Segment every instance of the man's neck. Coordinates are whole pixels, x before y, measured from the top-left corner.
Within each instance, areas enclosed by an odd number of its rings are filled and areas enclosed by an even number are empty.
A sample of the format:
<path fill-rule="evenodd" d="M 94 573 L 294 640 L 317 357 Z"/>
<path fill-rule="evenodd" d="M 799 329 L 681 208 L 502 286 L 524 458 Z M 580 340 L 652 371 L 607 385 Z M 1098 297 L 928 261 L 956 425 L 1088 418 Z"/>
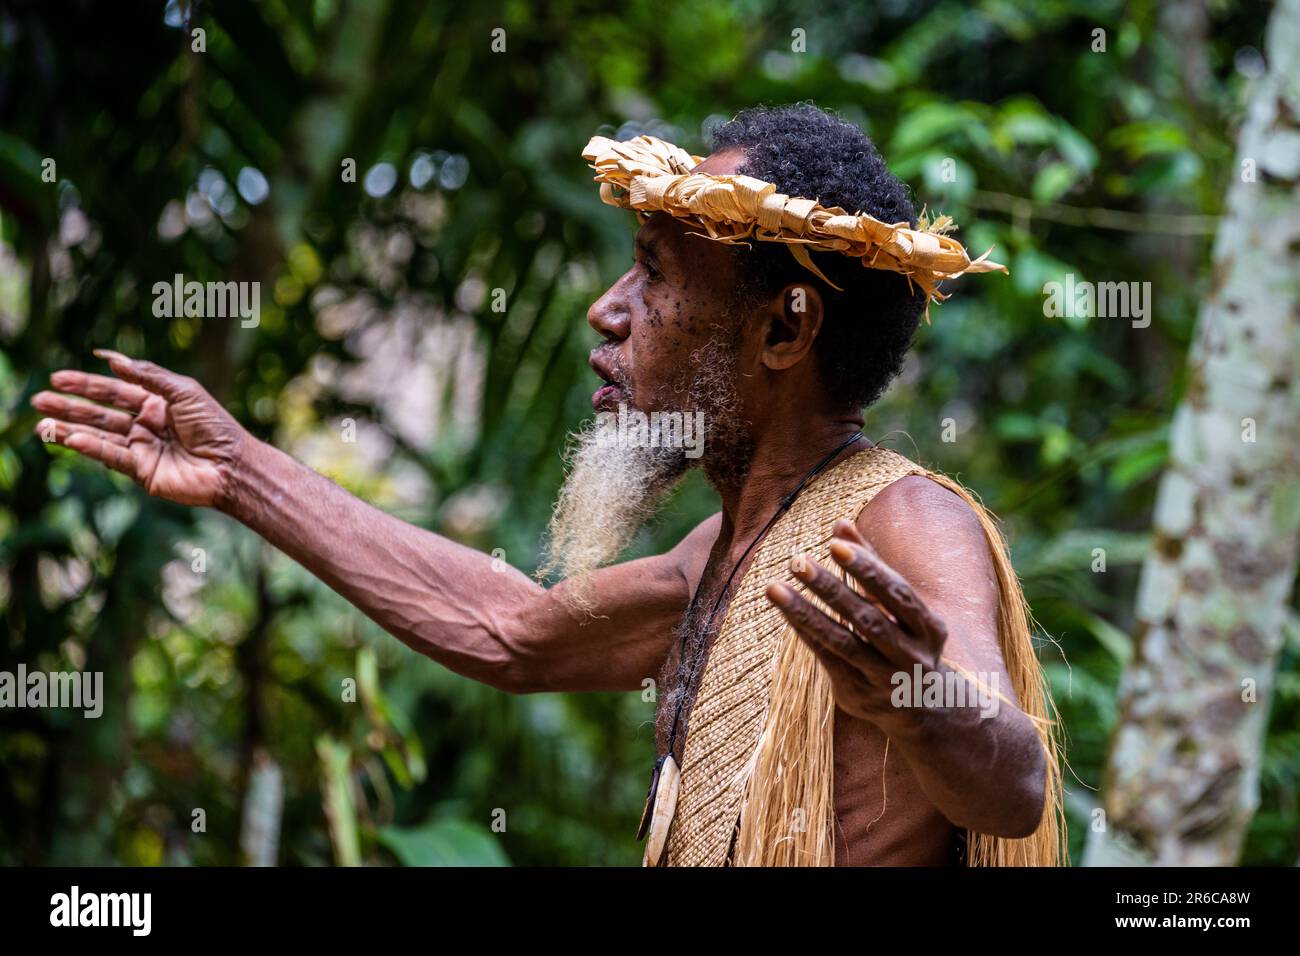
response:
<path fill-rule="evenodd" d="M 747 469 L 743 477 L 732 483 L 716 486 L 722 500 L 723 520 L 721 537 L 731 551 L 741 551 L 748 545 L 775 513 L 784 497 L 794 491 L 810 472 L 862 427 L 861 415 L 846 414 L 818 418 L 810 421 L 790 422 L 767 428 L 755 440 Z M 861 438 L 841 449 L 834 459 L 838 461 L 871 444 L 867 439 Z"/>

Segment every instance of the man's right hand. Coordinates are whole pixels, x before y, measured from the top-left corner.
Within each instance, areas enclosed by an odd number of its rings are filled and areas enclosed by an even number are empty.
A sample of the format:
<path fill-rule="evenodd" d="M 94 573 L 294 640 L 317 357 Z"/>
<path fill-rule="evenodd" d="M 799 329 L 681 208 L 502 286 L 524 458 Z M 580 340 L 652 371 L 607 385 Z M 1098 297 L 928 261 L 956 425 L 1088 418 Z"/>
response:
<path fill-rule="evenodd" d="M 107 361 L 116 378 L 72 370 L 60 370 L 51 375 L 51 384 L 59 392 L 43 391 L 33 396 L 31 405 L 48 417 L 36 425 L 42 440 L 53 440 L 132 478 L 152 495 L 192 506 L 224 506 L 232 488 L 232 469 L 255 441 L 198 382 L 146 361 L 133 360 L 116 352 L 96 349 L 95 354 Z"/>
<path fill-rule="evenodd" d="M 100 350 L 117 378 L 63 369 L 50 376 L 53 389 L 34 396 L 31 403 L 48 417 L 37 426 L 37 432 L 131 477 L 151 494 L 185 504 L 219 507 L 310 571 L 404 643 L 465 676 L 511 692 L 643 690 L 658 676 L 679 622 L 698 583 L 721 525 L 720 514 L 705 520 L 671 551 L 595 571 L 582 604 L 570 597 L 568 581 L 548 590 L 505 562 L 384 513 L 270 445 L 253 439 L 197 382 L 147 362 Z"/>

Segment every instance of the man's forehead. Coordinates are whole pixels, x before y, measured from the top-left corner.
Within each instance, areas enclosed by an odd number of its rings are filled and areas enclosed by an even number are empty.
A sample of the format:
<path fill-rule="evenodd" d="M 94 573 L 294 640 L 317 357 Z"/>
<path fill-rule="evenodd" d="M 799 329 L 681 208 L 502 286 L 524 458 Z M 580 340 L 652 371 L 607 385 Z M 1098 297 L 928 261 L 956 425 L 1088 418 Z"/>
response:
<path fill-rule="evenodd" d="M 695 167 L 691 172 L 705 173 L 713 175 L 735 175 L 745 159 L 744 148 L 737 146 L 729 146 L 710 155 Z"/>
<path fill-rule="evenodd" d="M 662 245 L 670 248 L 696 231 L 695 227 L 686 224 L 667 214 L 655 213 L 650 216 L 638 231 L 636 239 L 638 244 L 652 249 Z M 742 147 L 727 147 L 710 155 L 695 167 L 693 171 L 715 175 L 734 175 L 746 158 Z"/>

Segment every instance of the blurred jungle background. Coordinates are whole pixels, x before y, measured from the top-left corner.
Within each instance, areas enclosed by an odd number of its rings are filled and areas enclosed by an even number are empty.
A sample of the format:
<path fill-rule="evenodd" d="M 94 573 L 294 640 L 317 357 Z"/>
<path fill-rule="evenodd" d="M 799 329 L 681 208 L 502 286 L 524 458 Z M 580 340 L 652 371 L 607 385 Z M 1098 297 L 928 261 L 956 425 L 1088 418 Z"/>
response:
<path fill-rule="evenodd" d="M 0 666 L 105 672 L 106 702 L 98 721 L 63 710 L 6 711 L 0 736 L 0 863 L 195 864 L 637 864 L 634 832 L 652 759 L 652 704 L 637 694 L 511 697 L 460 679 L 400 645 L 306 573 L 225 518 L 153 501 L 123 478 L 40 442 L 27 400 L 59 366 L 102 371 L 90 348 L 112 347 L 198 377 L 244 424 L 380 506 L 531 572 L 561 471 L 563 437 L 590 413 L 588 306 L 631 262 L 632 218 L 601 205 L 579 152 L 590 135 L 658 134 L 704 154 L 709 127 L 747 105 L 812 100 L 861 124 L 927 208 L 954 215 L 971 250 L 995 249 L 1011 274 L 965 281 L 932 315 L 901 378 L 868 417 L 867 434 L 969 483 L 1004 520 L 1036 619 L 1068 742 L 1071 853 L 1081 857 L 1117 713 L 1116 682 L 1133 653 L 1134 596 L 1199 307 L 1209 285 L 1211 247 L 1251 89 L 1261 78 L 1270 5 L 1232 0 L 912 0 L 792 2 L 454 3 L 423 0 L 223 0 L 211 3 L 4 2 L 0 7 Z M 1300 853 L 1300 684 L 1294 611 L 1290 613 L 1259 771 L 1259 797 L 1240 860 L 1291 865 Z M 262 283 L 261 323 L 153 317 L 151 286 L 174 276 Z M 1152 323 L 1043 315 L 1043 284 L 1066 275 L 1153 283 Z M 694 476 L 635 548 L 661 551 L 717 506 L 713 493 Z"/>

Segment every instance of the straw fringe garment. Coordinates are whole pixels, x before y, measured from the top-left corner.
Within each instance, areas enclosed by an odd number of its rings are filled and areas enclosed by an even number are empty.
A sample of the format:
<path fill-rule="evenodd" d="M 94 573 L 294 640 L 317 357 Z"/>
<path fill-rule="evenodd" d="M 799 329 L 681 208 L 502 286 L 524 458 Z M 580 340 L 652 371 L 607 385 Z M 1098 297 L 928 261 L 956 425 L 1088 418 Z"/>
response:
<path fill-rule="evenodd" d="M 813 601 L 817 600 L 788 570 L 793 555 L 807 552 L 829 568 L 838 567 L 829 557 L 832 524 L 839 516 L 852 520 L 882 488 L 905 475 L 923 475 L 954 491 L 975 509 L 988 539 L 1000 589 L 999 641 L 1021 709 L 1034 720 L 1048 757 L 1047 805 L 1038 832 L 1017 841 L 969 832 L 967 857 L 970 865 L 1055 865 L 1060 861 L 1061 809 L 1058 753 L 1049 713 L 1049 700 L 1031 642 L 1027 609 L 999 532 L 991 517 L 967 491 L 946 476 L 930 472 L 897 453 L 877 446 L 849 457 L 813 481 L 768 533 L 742 580 L 708 656 L 699 692 L 689 715 L 676 811 L 668 839 L 666 865 L 693 866 L 746 865 L 834 865 L 833 751 L 834 704 L 829 680 L 815 657 L 764 595 L 767 582 L 778 577 Z"/>

